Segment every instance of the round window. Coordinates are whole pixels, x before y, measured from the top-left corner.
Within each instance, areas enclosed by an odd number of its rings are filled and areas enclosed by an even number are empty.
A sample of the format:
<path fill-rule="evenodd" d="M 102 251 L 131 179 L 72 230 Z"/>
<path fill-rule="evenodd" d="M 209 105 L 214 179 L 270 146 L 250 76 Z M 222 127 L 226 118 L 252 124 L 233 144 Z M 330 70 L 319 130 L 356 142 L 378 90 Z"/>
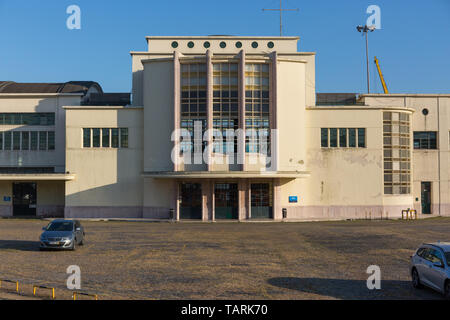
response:
<path fill-rule="evenodd" d="M 222 48 L 225 48 L 226 47 L 226 43 L 222 41 L 220 44 L 221 49 Z"/>
<path fill-rule="evenodd" d="M 258 48 L 258 44 L 255 40 L 253 43 L 252 41 L 252 47 L 254 48 Z"/>
<path fill-rule="evenodd" d="M 423 115 L 426 116 L 429 114 L 429 110 L 426 108 L 425 107 L 422 111 Z"/>
<path fill-rule="evenodd" d="M 194 42 L 190 41 L 189 43 L 188 41 L 188 46 L 189 48 L 193 48 L 194 46 Z"/>
<path fill-rule="evenodd" d="M 237 48 L 241 48 L 242 47 L 242 43 L 239 41 L 237 42 L 235 43 L 237 44 L 235 44 Z"/>
<path fill-rule="evenodd" d="M 177 48 L 178 46 L 178 42 L 177 41 L 173 41 L 171 45 L 172 45 L 173 48 Z"/>
<path fill-rule="evenodd" d="M 209 48 L 210 46 L 210 42 L 206 41 L 205 43 L 204 41 L 204 46 L 205 48 Z"/>
<path fill-rule="evenodd" d="M 274 44 L 271 40 L 270 43 L 269 41 L 267 45 L 268 47 L 269 48 L 274 48 Z"/>

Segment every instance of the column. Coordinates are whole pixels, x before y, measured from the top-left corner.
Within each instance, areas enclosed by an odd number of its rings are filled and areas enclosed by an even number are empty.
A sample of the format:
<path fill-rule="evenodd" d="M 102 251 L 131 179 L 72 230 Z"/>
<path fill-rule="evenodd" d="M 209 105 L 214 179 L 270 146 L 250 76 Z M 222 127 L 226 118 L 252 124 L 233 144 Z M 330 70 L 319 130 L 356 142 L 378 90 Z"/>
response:
<path fill-rule="evenodd" d="M 209 211 L 210 203 L 210 181 L 206 180 L 202 180 L 201 184 L 202 192 L 202 221 L 207 221 L 209 220 L 209 216 L 210 210 Z"/>
<path fill-rule="evenodd" d="M 180 84 L 180 67 L 179 52 L 175 50 L 173 60 L 174 66 L 173 64 L 174 74 L 174 93 L 173 91 L 174 107 L 173 111 L 174 113 L 174 131 L 180 129 L 180 93 L 181 89 Z M 177 134 L 174 142 L 174 158 L 175 162 L 173 171 L 179 171 L 180 146 L 180 138 Z"/>
<path fill-rule="evenodd" d="M 249 203 L 248 199 L 249 191 L 249 187 L 248 180 L 246 179 L 239 179 L 238 184 L 238 197 L 239 205 L 238 203 L 239 209 L 239 220 L 245 220 L 249 218 Z"/>
<path fill-rule="evenodd" d="M 281 194 L 280 190 L 281 186 L 281 182 L 280 178 L 275 178 L 273 181 L 273 214 L 274 220 L 282 220 L 282 213 Z"/>
<path fill-rule="evenodd" d="M 206 92 L 207 98 L 206 104 L 207 110 L 207 127 L 208 133 L 207 138 L 208 152 L 207 156 L 208 162 L 208 171 L 211 171 L 213 168 L 211 161 L 212 153 L 212 140 L 213 118 L 213 102 L 212 104 L 213 96 L 213 74 L 212 55 L 211 51 L 207 49 L 206 55 L 207 89 L 207 94 Z"/>
<path fill-rule="evenodd" d="M 271 64 L 270 81 L 270 88 L 269 92 L 271 101 L 270 102 L 269 111 L 270 109 L 270 130 L 278 130 L 277 117 L 277 51 L 270 53 Z M 271 133 L 271 167 L 273 171 L 278 171 L 278 163 L 277 159 L 278 155 L 278 144 L 279 134 L 273 134 Z"/>
<path fill-rule="evenodd" d="M 237 160 L 241 165 L 241 170 L 244 171 L 246 170 L 245 159 L 246 161 L 245 144 L 245 70 L 246 60 L 245 51 L 241 50 L 239 54 L 239 60 L 240 58 L 239 67 L 239 94 L 238 92 L 239 100 L 239 128 L 241 131 L 241 136 L 238 137 L 238 149 Z"/>

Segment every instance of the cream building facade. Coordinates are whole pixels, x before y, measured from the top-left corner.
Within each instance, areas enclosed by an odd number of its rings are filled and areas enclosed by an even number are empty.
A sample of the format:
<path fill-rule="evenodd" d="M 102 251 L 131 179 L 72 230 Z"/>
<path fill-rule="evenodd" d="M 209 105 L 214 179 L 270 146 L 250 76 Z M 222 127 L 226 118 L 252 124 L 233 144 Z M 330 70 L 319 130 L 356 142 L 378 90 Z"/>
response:
<path fill-rule="evenodd" d="M 65 143 L 56 148 L 63 153 L 60 157 L 57 192 L 52 192 L 52 181 L 37 187 L 37 195 L 64 193 L 57 205 L 63 206 L 66 218 L 140 218 L 215 221 L 220 220 L 290 220 L 397 218 L 403 209 L 414 208 L 421 214 L 450 215 L 448 158 L 450 123 L 450 95 L 374 94 L 355 96 L 349 100 L 330 99 L 324 102 L 315 92 L 315 53 L 298 51 L 298 37 L 245 37 L 210 36 L 206 37 L 147 37 L 148 51 L 131 53 L 133 78 L 132 103 L 120 106 L 83 105 L 78 97 L 56 105 L 54 112 L 64 116 L 65 126 L 57 136 Z M 10 174 L 1 177 L 3 192 L 7 195 L 16 178 Z M 0 112 L 8 112 L 9 104 L 23 105 L 21 96 L 5 104 L 0 99 Z M 16 167 L 22 151 L 10 151 L 16 162 L 6 159 L 4 167 Z M 29 175 L 23 171 L 18 179 L 37 181 L 49 173 Z M 3 206 L 3 215 L 13 215 L 14 203 L 6 202 Z M 35 158 L 43 162 L 49 161 L 44 154 Z M 236 135 L 221 138 L 225 132 Z M 37 110 L 36 101 L 29 106 Z M 32 164 L 22 162 L 22 168 Z"/>

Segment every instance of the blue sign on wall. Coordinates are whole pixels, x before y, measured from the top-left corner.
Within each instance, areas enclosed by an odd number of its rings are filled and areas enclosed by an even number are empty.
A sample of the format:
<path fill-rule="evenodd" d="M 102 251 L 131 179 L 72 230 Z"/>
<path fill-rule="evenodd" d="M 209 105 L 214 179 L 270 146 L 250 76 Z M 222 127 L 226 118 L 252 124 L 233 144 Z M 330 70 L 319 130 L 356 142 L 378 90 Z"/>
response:
<path fill-rule="evenodd" d="M 297 203 L 298 201 L 298 197 L 296 196 L 289 196 L 289 203 Z"/>
<path fill-rule="evenodd" d="M 7 196 L 4 196 L 3 201 L 6 202 L 10 202 L 11 201 L 11 197 Z"/>

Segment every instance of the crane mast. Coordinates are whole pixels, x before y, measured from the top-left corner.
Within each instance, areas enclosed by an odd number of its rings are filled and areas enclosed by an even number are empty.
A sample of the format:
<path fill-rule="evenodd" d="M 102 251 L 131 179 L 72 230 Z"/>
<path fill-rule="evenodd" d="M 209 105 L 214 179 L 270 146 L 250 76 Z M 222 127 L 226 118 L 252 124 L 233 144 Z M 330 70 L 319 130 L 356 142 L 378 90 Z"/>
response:
<path fill-rule="evenodd" d="M 378 72 L 383 88 L 385 94 L 389 94 L 389 92 L 385 81 L 380 67 L 379 62 L 376 56 L 375 55 L 374 61 L 377 67 Z"/>

